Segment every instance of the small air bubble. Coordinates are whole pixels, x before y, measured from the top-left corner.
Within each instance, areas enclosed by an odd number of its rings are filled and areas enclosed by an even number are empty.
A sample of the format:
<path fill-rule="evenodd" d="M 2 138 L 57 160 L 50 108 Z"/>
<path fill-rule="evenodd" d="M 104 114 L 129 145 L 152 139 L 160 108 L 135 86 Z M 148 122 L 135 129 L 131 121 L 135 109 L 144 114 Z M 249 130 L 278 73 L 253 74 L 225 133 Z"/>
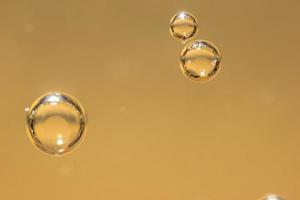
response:
<path fill-rule="evenodd" d="M 199 83 L 205 82 L 210 80 L 215 77 L 220 68 L 220 64 L 221 60 L 219 52 L 217 48 L 211 43 L 207 41 L 201 40 L 198 40 L 191 42 L 185 46 L 181 53 L 180 63 L 182 71 L 186 77 L 190 79 Z"/>
<path fill-rule="evenodd" d="M 286 200 L 276 195 L 272 194 L 271 194 L 269 195 L 268 195 L 260 199 L 261 200 Z"/>
<path fill-rule="evenodd" d="M 178 13 L 171 19 L 171 20 L 169 28 L 171 35 L 176 39 L 184 43 L 188 40 L 190 39 L 197 33 L 198 27 L 196 19 L 193 15 L 187 12 L 183 11 Z"/>
<path fill-rule="evenodd" d="M 64 93 L 58 92 L 53 92 L 42 96 L 36 100 L 28 110 L 27 115 L 27 123 L 30 136 L 33 142 L 38 148 L 47 153 L 57 155 L 63 154 L 70 151 L 76 147 L 82 139 L 85 132 L 86 124 L 86 115 L 82 106 L 78 100 L 74 97 L 70 95 Z"/>

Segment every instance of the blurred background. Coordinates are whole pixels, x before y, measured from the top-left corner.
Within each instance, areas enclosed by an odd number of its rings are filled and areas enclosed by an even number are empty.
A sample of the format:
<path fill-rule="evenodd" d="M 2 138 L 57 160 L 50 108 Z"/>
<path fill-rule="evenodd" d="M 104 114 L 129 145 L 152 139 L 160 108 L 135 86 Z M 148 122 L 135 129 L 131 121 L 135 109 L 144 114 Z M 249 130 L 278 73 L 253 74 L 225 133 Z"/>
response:
<path fill-rule="evenodd" d="M 168 199 L 177 200 L 255 200 L 268 193 L 278 194 L 289 200 L 300 200 L 300 123 L 299 56 L 300 34 L 299 17 L 300 2 L 295 0 L 254 0 L 250 1 L 228 0 L 181 0 L 148 1 L 128 0 L 44 0 L 12 1 L 0 0 L 0 84 L 2 112 L 0 119 L 0 199 L 49 199 L 162 200 Z M 73 153 L 60 157 L 47 156 L 31 144 L 26 129 L 24 109 L 38 97 L 50 91 L 60 91 L 70 93 L 80 100 L 87 112 L 89 118 L 87 138 Z M 168 29 L 170 18 L 180 10 L 190 11 L 197 19 L 200 28 L 195 39 L 203 39 L 213 42 L 220 50 L 222 56 L 221 71 L 214 80 L 204 84 L 197 84 L 183 77 L 179 65 L 179 55 L 184 46 L 171 37 Z"/>

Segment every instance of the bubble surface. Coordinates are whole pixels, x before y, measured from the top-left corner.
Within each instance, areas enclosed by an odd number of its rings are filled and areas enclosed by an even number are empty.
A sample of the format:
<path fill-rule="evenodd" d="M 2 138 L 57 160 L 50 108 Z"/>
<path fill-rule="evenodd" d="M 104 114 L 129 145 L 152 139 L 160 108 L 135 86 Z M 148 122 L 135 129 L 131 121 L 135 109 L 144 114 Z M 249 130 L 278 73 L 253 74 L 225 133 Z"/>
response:
<path fill-rule="evenodd" d="M 197 40 L 191 42 L 185 46 L 181 53 L 180 62 L 182 71 L 186 77 L 190 79 L 199 83 L 206 82 L 210 80 L 215 77 L 220 68 L 220 64 L 221 60 L 220 54 L 217 48 L 211 43 L 207 41 L 201 40 Z"/>
<path fill-rule="evenodd" d="M 176 39 L 184 43 L 188 40 L 192 38 L 197 32 L 198 28 L 198 25 L 195 17 L 191 14 L 187 12 L 183 11 L 178 13 L 171 19 L 169 29 L 172 36 Z"/>
<path fill-rule="evenodd" d="M 268 195 L 260 199 L 261 200 L 286 200 L 276 195 L 272 194 L 271 194 L 269 195 Z"/>
<path fill-rule="evenodd" d="M 32 105 L 29 109 L 27 113 L 27 124 L 30 135 L 30 137 L 35 145 L 41 150 L 49 154 L 56 155 L 60 155 L 71 151 L 79 144 L 83 137 L 85 133 L 87 118 L 84 110 L 82 106 L 78 100 L 74 97 L 68 94 L 59 92 L 53 92 L 44 95 L 37 99 Z"/>

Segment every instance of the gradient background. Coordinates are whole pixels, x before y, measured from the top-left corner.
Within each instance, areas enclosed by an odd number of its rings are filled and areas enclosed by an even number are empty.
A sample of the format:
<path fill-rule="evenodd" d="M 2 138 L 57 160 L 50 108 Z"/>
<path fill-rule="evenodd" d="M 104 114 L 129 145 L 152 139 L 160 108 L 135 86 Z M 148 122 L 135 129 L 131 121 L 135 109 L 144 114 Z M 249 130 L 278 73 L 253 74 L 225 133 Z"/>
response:
<path fill-rule="evenodd" d="M 0 138 L 0 199 L 21 199 L 42 200 L 59 199 L 150 200 L 255 200 L 267 193 L 278 193 L 290 200 L 300 200 L 300 124 L 299 57 L 300 33 L 299 18 L 300 2 L 295 0 L 254 0 L 250 1 L 232 0 L 153 1 L 121 0 L 92 1 L 88 0 L 50 0 L 8 1 L 0 0 L 0 89 L 1 93 Z M 31 144 L 26 132 L 24 108 L 30 105 L 38 96 L 51 91 L 61 91 L 69 93 L 80 99 L 89 116 L 87 139 L 72 153 L 62 157 L 52 157 L 41 152 Z M 200 85 L 185 79 L 180 70 L 178 57 L 183 46 L 169 35 L 168 25 L 172 15 L 184 9 L 193 13 L 199 21 L 199 31 L 196 38 L 212 41 L 219 49 L 223 58 L 221 71 L 213 81 Z"/>

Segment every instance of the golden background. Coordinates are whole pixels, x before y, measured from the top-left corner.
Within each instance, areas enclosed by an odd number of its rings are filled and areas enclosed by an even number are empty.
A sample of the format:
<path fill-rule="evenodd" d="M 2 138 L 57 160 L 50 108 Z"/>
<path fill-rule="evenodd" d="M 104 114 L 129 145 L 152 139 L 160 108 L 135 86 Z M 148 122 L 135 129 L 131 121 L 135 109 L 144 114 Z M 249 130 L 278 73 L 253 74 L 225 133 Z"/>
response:
<path fill-rule="evenodd" d="M 300 134 L 299 48 L 300 40 L 299 14 L 300 2 L 295 0 L 254 0 L 250 1 L 228 0 L 157 1 L 117 0 L 96 1 L 86 0 L 6 1 L 0 0 L 0 89 L 1 93 L 0 174 L 0 199 L 49 199 L 162 200 L 255 200 L 267 193 L 279 194 L 290 200 L 300 200 Z M 39 96 L 50 91 L 61 91 L 69 93 L 79 99 L 86 109 L 89 118 L 87 138 L 73 153 L 60 157 L 49 156 L 41 152 L 31 144 L 26 131 L 24 108 L 28 106 Z M 221 71 L 215 79 L 205 84 L 196 84 L 183 76 L 179 66 L 179 53 L 184 46 L 170 36 L 168 27 L 171 17 L 180 10 L 188 10 L 198 19 L 199 29 L 196 39 L 204 39 L 213 42 L 219 49 L 223 58 Z"/>

